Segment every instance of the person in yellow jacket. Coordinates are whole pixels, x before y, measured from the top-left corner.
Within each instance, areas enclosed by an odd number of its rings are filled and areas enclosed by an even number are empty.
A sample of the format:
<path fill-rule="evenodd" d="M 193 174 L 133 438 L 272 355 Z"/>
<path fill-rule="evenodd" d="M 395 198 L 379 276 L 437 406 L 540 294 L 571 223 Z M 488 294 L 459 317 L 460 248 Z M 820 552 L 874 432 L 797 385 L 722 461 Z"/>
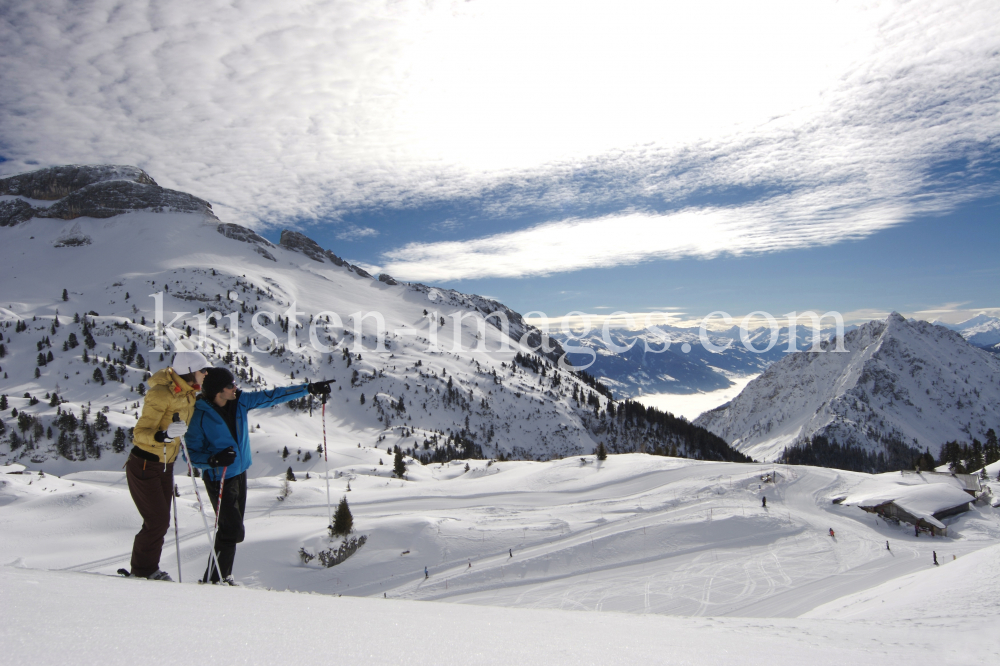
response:
<path fill-rule="evenodd" d="M 169 527 L 172 495 L 174 491 L 173 466 L 180 448 L 179 437 L 184 435 L 193 414 L 197 392 L 210 364 L 203 354 L 195 351 L 179 351 L 175 356 L 171 366 L 155 373 L 148 382 L 150 387 L 146 394 L 141 415 L 133 431 L 133 446 L 125 466 L 129 491 L 143 520 L 142 529 L 135 535 L 131 559 L 131 576 L 171 582 L 172 578 L 158 567 L 165 535 Z M 173 420 L 176 413 L 180 420 Z"/>

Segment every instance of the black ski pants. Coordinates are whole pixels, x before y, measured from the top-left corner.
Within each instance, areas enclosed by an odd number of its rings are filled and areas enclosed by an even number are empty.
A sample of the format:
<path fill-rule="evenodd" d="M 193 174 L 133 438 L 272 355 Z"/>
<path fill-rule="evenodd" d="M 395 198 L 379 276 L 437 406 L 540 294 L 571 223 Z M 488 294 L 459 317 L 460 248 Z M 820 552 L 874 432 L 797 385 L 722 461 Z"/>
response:
<path fill-rule="evenodd" d="M 146 460 L 130 453 L 125 467 L 129 491 L 143 520 L 142 528 L 134 538 L 131 561 L 131 572 L 133 576 L 147 577 L 158 570 L 164 538 L 170 523 L 171 502 L 174 488 L 173 463 L 164 464 L 160 462 Z"/>
<path fill-rule="evenodd" d="M 231 576 L 236 550 L 236 545 L 244 541 L 245 533 L 244 520 L 247 492 L 247 476 L 245 471 L 237 476 L 225 479 L 222 483 L 222 496 L 220 504 L 219 498 L 220 482 L 203 478 L 205 486 L 218 519 L 218 530 L 215 541 L 215 548 L 218 558 L 219 569 L 223 578 Z M 203 581 L 218 582 L 219 574 L 211 563 L 211 554 Z"/>

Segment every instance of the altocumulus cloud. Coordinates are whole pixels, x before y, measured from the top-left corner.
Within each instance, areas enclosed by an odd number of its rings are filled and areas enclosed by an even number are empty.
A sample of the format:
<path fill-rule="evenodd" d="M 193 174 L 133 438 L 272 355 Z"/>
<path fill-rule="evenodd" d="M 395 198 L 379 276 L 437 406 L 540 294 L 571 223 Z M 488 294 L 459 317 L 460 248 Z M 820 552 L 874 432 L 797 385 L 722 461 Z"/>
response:
<path fill-rule="evenodd" d="M 879 23 L 881 34 L 869 57 L 858 62 L 815 103 L 748 130 L 690 143 L 676 150 L 645 147 L 581 164 L 549 166 L 547 185 L 528 179 L 502 205 L 559 208 L 571 196 L 595 206 L 649 207 L 644 211 L 630 210 L 588 218 L 576 217 L 539 224 L 530 228 L 458 242 L 415 243 L 384 253 L 385 270 L 406 279 L 441 280 L 487 277 L 523 277 L 662 259 L 767 252 L 829 244 L 863 237 L 922 214 L 944 212 L 963 202 L 997 193 L 997 142 L 1000 130 L 1000 34 L 991 28 L 1000 12 L 982 2 L 905 8 L 885 15 Z M 742 202 L 729 205 L 690 205 L 685 202 L 734 191 L 746 193 Z M 572 177 L 583 174 L 587 185 L 575 185 Z"/>
<path fill-rule="evenodd" d="M 447 243 L 411 243 L 385 253 L 379 262 L 396 277 L 427 280 L 532 275 L 677 257 L 776 251 L 856 238 L 996 191 L 996 143 L 1000 130 L 1000 8 L 994 1 L 819 2 L 706 3 L 681 10 L 669 3 L 501 2 L 384 3 L 314 0 L 286 3 L 216 0 L 122 3 L 115 0 L 8 0 L 0 17 L 0 172 L 7 174 L 56 163 L 136 163 L 162 183 L 212 200 L 221 217 L 259 227 L 291 221 L 345 219 L 345 213 L 402 209 L 459 201 L 472 214 L 454 225 L 467 238 Z M 550 220 L 506 233 L 490 233 L 490 218 Z M 344 224 L 342 239 L 370 239 L 377 229 Z"/>

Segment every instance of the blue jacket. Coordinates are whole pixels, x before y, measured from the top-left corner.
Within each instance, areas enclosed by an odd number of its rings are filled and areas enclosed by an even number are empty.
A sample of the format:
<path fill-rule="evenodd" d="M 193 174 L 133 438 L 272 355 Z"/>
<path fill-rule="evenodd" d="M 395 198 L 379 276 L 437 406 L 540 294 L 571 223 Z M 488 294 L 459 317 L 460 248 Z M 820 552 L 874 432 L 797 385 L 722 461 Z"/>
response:
<path fill-rule="evenodd" d="M 217 482 L 222 474 L 222 468 L 211 468 L 208 464 L 209 457 L 232 446 L 236 453 L 235 462 L 226 469 L 226 478 L 235 477 L 247 470 L 253 464 L 249 440 L 248 413 L 250 409 L 269 407 L 308 395 L 307 385 L 259 391 L 240 392 L 236 399 L 236 440 L 223 418 L 213 406 L 199 397 L 195 404 L 194 412 L 185 437 L 193 466 L 205 470 L 204 477 Z"/>

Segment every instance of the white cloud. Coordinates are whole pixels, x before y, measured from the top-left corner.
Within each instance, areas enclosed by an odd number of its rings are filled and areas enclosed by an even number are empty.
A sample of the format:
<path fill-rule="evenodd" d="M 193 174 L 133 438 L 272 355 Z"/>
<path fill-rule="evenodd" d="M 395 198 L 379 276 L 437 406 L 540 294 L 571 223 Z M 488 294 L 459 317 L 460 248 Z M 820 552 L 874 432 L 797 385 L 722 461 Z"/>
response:
<path fill-rule="evenodd" d="M 723 253 L 740 254 L 777 251 L 799 247 L 829 244 L 863 236 L 902 222 L 905 217 L 905 210 L 886 206 L 860 209 L 847 219 L 832 219 L 829 211 L 820 207 L 807 195 L 792 195 L 765 203 L 738 207 L 691 209 L 664 215 L 637 213 L 607 216 L 590 220 L 576 219 L 543 224 L 524 230 L 467 241 L 410 244 L 384 254 L 385 269 L 405 279 L 432 281 L 457 280 L 467 278 L 536 276 L 588 268 L 602 268 L 651 260 L 687 257 L 711 258 Z"/>
<path fill-rule="evenodd" d="M 223 219 L 259 226 L 365 210 L 459 199 L 478 204 L 486 216 L 547 212 L 552 221 L 524 230 L 454 243 L 412 244 L 383 257 L 387 270 L 405 279 L 453 279 L 491 275 L 532 275 L 664 258 L 770 251 L 859 238 L 923 212 L 939 211 L 992 189 L 994 182 L 978 178 L 1000 135 L 1000 7 L 992 0 L 905 2 L 764 1 L 752 3 L 544 3 L 513 1 L 415 3 L 309 0 L 277 5 L 263 0 L 175 0 L 168 4 L 121 3 L 116 0 L 10 0 L 0 22 L 0 153 L 4 175 L 50 164 L 107 162 L 141 165 L 162 184 L 210 199 Z M 960 176 L 935 179 L 933 165 L 954 158 L 969 160 Z M 694 194 L 716 203 L 655 213 Z M 598 216 L 577 213 L 590 205 L 620 211 L 632 204 L 635 210 Z M 747 190 L 749 202 L 723 205 L 717 196 Z"/>
<path fill-rule="evenodd" d="M 450 233 L 456 231 L 464 227 L 464 224 L 458 220 L 452 218 L 433 223 L 428 225 L 428 229 L 435 232 Z"/>
<path fill-rule="evenodd" d="M 336 238 L 340 240 L 351 241 L 374 237 L 379 235 L 379 231 L 373 228 L 367 227 L 360 227 L 352 225 L 343 229 L 337 233 Z"/>

